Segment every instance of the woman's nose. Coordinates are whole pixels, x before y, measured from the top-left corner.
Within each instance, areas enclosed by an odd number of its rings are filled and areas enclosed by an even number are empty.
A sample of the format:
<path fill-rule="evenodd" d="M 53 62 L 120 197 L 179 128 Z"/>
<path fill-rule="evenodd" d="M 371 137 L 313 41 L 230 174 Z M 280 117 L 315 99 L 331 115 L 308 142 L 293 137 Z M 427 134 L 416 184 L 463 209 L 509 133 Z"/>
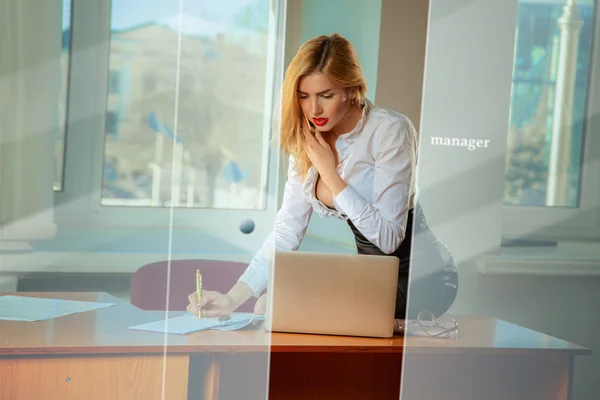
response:
<path fill-rule="evenodd" d="M 322 110 L 320 105 L 317 101 L 313 101 L 311 110 L 313 115 L 315 115 L 315 116 L 320 114 Z"/>

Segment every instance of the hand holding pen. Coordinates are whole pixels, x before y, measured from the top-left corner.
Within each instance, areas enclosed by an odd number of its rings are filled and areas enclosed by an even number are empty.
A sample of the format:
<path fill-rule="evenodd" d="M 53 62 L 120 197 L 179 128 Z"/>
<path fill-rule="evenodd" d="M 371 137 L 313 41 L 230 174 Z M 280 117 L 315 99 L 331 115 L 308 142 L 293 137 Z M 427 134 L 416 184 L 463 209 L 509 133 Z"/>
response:
<path fill-rule="evenodd" d="M 214 291 L 207 291 L 202 289 L 202 280 L 197 278 L 197 290 L 188 296 L 189 303 L 187 307 L 187 311 L 196 315 L 200 318 L 227 316 L 231 314 L 235 307 L 234 301 L 231 296 Z"/>

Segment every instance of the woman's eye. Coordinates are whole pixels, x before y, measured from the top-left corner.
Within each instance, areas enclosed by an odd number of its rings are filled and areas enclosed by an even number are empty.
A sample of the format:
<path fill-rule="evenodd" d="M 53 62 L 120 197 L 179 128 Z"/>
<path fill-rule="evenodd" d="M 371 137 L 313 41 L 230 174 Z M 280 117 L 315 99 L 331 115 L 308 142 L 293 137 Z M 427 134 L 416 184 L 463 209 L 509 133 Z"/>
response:
<path fill-rule="evenodd" d="M 330 99 L 334 97 L 334 95 L 324 95 L 323 98 L 328 99 Z"/>

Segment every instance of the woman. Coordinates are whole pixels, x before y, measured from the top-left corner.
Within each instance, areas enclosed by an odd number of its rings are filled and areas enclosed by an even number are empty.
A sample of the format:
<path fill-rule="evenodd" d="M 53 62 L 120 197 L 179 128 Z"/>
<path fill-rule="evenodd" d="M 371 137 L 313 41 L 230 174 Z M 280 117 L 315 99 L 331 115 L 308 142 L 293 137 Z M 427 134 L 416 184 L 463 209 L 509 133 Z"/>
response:
<path fill-rule="evenodd" d="M 359 254 L 396 255 L 400 260 L 400 267 L 395 318 L 405 319 L 413 220 L 418 212 L 415 181 L 418 146 L 418 136 L 410 120 L 403 115 L 377 107 L 365 97 L 367 87 L 354 49 L 346 39 L 337 34 L 320 36 L 304 43 L 288 67 L 283 84 L 280 142 L 283 150 L 290 154 L 290 165 L 281 209 L 277 213 L 274 229 L 237 283 L 227 294 L 207 291 L 202 294 L 202 306 L 205 317 L 229 314 L 251 297 L 260 295 L 267 284 L 269 259 L 273 249 L 290 251 L 298 248 L 307 228 L 313 209 L 321 216 L 332 216 L 346 220 L 355 236 Z M 429 247 L 427 254 L 443 255 L 427 262 L 428 272 L 423 274 L 421 289 L 425 307 L 437 315 L 446 311 L 453 302 L 457 288 L 453 261 L 443 246 L 437 242 L 422 219 L 418 231 Z M 197 313 L 196 293 L 191 293 L 188 311 Z M 428 291 L 438 291 L 431 303 Z M 257 303 L 257 308 L 264 308 L 264 296 Z"/>

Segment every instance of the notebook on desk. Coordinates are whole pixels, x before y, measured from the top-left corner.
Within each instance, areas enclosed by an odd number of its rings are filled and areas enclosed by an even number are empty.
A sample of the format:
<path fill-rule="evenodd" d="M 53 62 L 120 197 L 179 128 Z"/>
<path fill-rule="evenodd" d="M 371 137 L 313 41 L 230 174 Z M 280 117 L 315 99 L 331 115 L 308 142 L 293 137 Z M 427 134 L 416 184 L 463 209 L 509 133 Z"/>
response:
<path fill-rule="evenodd" d="M 302 333 L 371 337 L 393 337 L 395 306 L 399 263 L 398 258 L 391 256 L 332 254 L 295 251 L 287 252 L 278 252 L 275 255 L 269 281 L 266 329 L 275 332 Z"/>

